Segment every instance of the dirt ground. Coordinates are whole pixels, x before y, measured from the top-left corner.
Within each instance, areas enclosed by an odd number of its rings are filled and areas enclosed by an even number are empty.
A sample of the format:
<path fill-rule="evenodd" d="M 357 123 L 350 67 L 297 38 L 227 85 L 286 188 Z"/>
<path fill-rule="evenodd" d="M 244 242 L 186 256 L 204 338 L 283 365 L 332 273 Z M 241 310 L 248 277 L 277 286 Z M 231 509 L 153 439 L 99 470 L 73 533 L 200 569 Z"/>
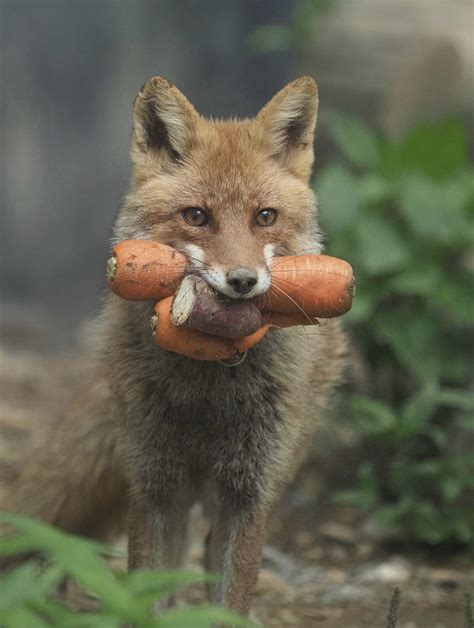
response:
<path fill-rule="evenodd" d="M 385 628 L 391 595 L 397 586 L 402 592 L 397 628 L 464 628 L 464 592 L 474 591 L 474 570 L 472 557 L 460 551 L 443 556 L 423 549 L 404 548 L 388 542 L 373 525 L 358 514 L 353 508 L 325 503 L 313 496 L 307 486 L 318 473 L 313 456 L 310 472 L 307 466 L 298 476 L 271 519 L 254 606 L 254 615 L 264 626 L 311 628 Z M 9 333 L 0 355 L 0 457 L 12 455 L 1 444 L 3 426 L 14 421 L 24 425 L 42 425 L 67 397 L 68 390 L 74 386 L 81 368 L 81 357 L 76 353 L 45 352 L 41 338 L 33 334 L 29 344 Z M 198 566 L 203 552 L 202 545 L 206 524 L 197 508 L 193 514 L 192 537 L 189 559 L 191 565 Z M 188 590 L 184 597 L 189 602 L 203 601 L 203 592 L 197 587 Z"/>

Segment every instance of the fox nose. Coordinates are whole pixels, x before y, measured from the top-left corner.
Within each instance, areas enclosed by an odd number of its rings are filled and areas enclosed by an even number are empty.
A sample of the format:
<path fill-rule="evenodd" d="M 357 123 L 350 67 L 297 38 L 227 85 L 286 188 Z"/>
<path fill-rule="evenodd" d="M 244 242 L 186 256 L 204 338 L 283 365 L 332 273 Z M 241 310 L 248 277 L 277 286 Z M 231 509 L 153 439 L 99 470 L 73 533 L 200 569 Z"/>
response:
<path fill-rule="evenodd" d="M 258 278 L 256 271 L 243 267 L 241 268 L 235 268 L 227 273 L 227 283 L 231 285 L 235 292 L 242 295 L 247 293 L 256 285 Z"/>

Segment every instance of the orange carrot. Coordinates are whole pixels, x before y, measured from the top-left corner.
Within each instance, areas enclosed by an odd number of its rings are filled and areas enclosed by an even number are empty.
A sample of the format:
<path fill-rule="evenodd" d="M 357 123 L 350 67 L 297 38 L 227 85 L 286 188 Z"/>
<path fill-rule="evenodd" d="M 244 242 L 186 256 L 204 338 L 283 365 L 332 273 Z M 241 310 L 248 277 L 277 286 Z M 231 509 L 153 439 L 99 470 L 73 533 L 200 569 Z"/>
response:
<path fill-rule="evenodd" d="M 350 309 L 354 292 L 354 278 L 351 266 L 341 259 L 322 255 L 303 255 L 297 256 L 274 257 L 271 265 L 272 285 L 268 292 L 255 298 L 255 302 L 262 311 L 300 314 L 304 317 L 314 317 L 329 318 L 342 315 Z M 144 241 L 124 241 L 114 248 L 113 255 L 108 264 L 108 277 L 109 285 L 114 292 L 124 298 L 137 301 L 146 300 L 159 300 L 174 293 L 186 273 L 187 261 L 184 255 L 165 245 Z"/>
<path fill-rule="evenodd" d="M 117 295 L 127 300 L 138 301 L 156 300 L 173 295 L 185 273 L 188 262 L 187 258 L 175 249 L 166 245 L 144 240 L 127 240 L 119 243 L 112 250 L 112 254 L 107 263 L 107 278 L 109 286 Z"/>
<path fill-rule="evenodd" d="M 271 329 L 271 325 L 265 324 L 253 333 L 250 335 L 233 341 L 233 345 L 240 354 L 252 348 L 256 344 L 262 340 L 267 333 Z"/>
<path fill-rule="evenodd" d="M 175 326 L 171 320 L 171 314 L 172 296 L 158 302 L 155 306 L 155 313 L 151 322 L 154 340 L 160 347 L 169 351 L 176 352 L 194 359 L 212 361 L 232 360 L 245 351 L 249 349 L 262 339 L 270 328 L 267 324 L 249 336 L 235 340 L 227 339 L 203 333 L 193 329 Z"/>
<path fill-rule="evenodd" d="M 290 313 L 300 313 L 309 317 L 331 318 L 342 315 L 350 309 L 354 292 L 354 278 L 352 268 L 346 261 L 333 257 L 321 255 L 303 255 L 295 256 L 274 257 L 271 265 L 272 285 L 269 292 L 256 298 L 257 304 L 261 309 L 273 312 Z"/>
<path fill-rule="evenodd" d="M 285 313 L 264 311 L 262 317 L 262 323 L 266 324 L 275 329 L 301 325 L 317 325 L 320 323 L 315 316 L 308 316 L 301 312 Z"/>

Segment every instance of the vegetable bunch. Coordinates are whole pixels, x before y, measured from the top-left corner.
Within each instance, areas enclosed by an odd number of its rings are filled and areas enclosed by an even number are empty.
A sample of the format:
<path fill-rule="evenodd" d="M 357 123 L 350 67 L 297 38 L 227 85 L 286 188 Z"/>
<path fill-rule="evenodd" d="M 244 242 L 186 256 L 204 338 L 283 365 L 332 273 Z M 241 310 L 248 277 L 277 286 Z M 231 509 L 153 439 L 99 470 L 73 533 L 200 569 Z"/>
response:
<path fill-rule="evenodd" d="M 142 240 L 127 240 L 115 245 L 107 265 L 108 284 L 115 294 L 125 299 L 135 301 L 157 301 L 151 323 L 155 342 L 164 349 L 180 353 L 194 359 L 217 361 L 234 360 L 261 340 L 269 330 L 298 325 L 317 325 L 317 318 L 330 318 L 340 316 L 350 309 L 354 292 L 354 279 L 351 265 L 340 259 L 322 255 L 283 256 L 274 258 L 271 265 L 272 284 L 276 287 L 255 298 L 238 300 L 228 298 L 216 292 L 198 275 L 190 273 L 189 260 L 174 248 L 154 242 Z"/>

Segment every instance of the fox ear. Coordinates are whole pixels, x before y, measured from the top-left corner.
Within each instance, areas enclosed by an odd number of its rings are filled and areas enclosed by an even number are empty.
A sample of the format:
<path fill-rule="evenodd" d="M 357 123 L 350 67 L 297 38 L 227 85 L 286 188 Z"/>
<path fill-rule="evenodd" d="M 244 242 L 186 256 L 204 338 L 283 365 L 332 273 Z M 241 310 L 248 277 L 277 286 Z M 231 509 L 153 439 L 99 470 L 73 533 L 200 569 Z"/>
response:
<path fill-rule="evenodd" d="M 160 158 L 175 161 L 180 161 L 189 149 L 193 139 L 195 127 L 200 116 L 191 104 L 181 92 L 172 84 L 162 77 L 152 77 L 143 86 L 135 99 L 133 117 L 132 159 L 135 163 L 142 161 L 144 156 L 147 157 L 151 154 Z"/>
<path fill-rule="evenodd" d="M 259 113 L 257 119 L 262 123 L 265 138 L 272 156 L 280 161 L 291 173 L 305 181 L 309 180 L 314 159 L 313 142 L 313 136 L 317 118 L 318 102 L 318 92 L 316 82 L 310 77 L 301 77 L 287 85 L 268 102 Z"/>

